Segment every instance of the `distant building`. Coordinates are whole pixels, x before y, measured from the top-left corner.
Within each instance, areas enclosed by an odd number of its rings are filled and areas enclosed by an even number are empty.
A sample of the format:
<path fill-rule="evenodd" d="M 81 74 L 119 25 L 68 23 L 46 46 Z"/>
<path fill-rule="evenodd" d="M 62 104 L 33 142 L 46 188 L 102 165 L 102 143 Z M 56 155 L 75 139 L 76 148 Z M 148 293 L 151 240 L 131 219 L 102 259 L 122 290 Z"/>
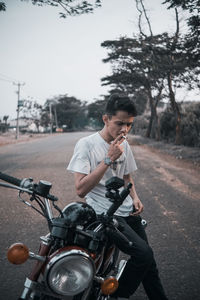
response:
<path fill-rule="evenodd" d="M 29 132 L 36 133 L 40 132 L 41 133 L 45 132 L 45 128 L 44 127 L 39 125 L 39 126 L 36 125 L 35 120 L 28 118 L 19 118 L 19 128 L 20 132 Z M 14 130 L 16 130 L 17 122 L 17 120 L 15 119 L 9 121 L 9 129 Z"/>

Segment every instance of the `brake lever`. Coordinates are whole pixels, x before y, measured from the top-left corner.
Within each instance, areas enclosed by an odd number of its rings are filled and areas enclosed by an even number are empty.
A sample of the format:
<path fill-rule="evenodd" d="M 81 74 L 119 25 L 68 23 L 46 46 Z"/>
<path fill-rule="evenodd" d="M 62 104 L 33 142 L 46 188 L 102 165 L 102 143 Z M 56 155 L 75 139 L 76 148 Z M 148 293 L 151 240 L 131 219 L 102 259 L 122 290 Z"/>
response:
<path fill-rule="evenodd" d="M 4 186 L 3 187 L 15 189 L 20 191 L 25 192 L 29 194 L 33 194 L 33 191 L 30 190 L 26 188 L 19 187 L 14 185 L 1 182 L 0 181 L 0 186 Z"/>

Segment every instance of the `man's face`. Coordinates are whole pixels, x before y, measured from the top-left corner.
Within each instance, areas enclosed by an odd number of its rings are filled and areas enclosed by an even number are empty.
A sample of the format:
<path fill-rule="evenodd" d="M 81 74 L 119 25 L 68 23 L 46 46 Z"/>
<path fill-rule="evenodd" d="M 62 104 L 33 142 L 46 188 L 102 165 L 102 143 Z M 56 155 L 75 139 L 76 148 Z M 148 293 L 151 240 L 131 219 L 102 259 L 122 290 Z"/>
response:
<path fill-rule="evenodd" d="M 130 130 L 133 123 L 134 117 L 129 115 L 127 112 L 122 111 L 118 111 L 115 116 L 110 117 L 107 115 L 105 115 L 103 119 L 105 124 L 106 131 L 111 140 L 113 140 L 118 136 L 121 134 L 126 135 L 127 135 Z"/>

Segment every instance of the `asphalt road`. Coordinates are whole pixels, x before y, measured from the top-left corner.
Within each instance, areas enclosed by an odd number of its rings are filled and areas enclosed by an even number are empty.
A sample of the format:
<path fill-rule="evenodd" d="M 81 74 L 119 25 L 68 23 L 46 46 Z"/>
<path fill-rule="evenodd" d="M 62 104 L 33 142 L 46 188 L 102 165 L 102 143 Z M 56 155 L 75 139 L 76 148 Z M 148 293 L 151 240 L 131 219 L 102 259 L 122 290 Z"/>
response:
<path fill-rule="evenodd" d="M 170 300 L 195 300 L 200 299 L 200 246 L 199 242 L 200 232 L 200 175 L 198 169 L 194 169 L 191 165 L 181 162 L 140 145 L 132 146 L 138 167 L 134 175 L 137 192 L 145 207 L 143 217 L 148 221 L 147 233 L 157 261 L 161 279 Z M 61 209 L 69 202 L 79 200 L 75 193 L 73 182 L 73 175 L 66 171 L 66 166 L 72 154 L 75 142 L 81 137 L 89 133 L 69 133 L 50 136 L 25 143 L 14 144 L 0 147 L 0 171 L 19 178 L 32 177 L 36 182 L 42 179 L 50 181 L 53 186 L 51 192 L 58 196 Z M 39 244 L 39 236 L 47 233 L 47 226 L 42 217 L 19 201 L 17 197 L 17 191 L 0 187 L 0 213 L 0 300 L 12 300 L 17 299 L 23 286 L 24 279 L 32 263 L 31 261 L 19 266 L 11 265 L 6 258 L 6 250 L 13 242 L 23 242 L 29 246 L 31 251 L 37 251 Z M 130 299 L 143 300 L 147 299 L 142 287 Z"/>

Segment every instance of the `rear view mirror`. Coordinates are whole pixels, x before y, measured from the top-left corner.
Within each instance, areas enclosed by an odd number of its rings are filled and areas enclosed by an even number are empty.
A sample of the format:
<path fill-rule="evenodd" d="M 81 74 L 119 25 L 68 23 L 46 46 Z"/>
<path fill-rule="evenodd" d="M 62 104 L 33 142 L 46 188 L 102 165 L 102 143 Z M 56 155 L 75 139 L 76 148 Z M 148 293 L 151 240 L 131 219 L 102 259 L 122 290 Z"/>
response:
<path fill-rule="evenodd" d="M 116 177 L 114 177 L 110 178 L 110 179 L 106 181 L 105 185 L 108 190 L 114 189 L 112 190 L 117 190 L 123 186 L 124 186 L 124 180 L 120 178 Z"/>

